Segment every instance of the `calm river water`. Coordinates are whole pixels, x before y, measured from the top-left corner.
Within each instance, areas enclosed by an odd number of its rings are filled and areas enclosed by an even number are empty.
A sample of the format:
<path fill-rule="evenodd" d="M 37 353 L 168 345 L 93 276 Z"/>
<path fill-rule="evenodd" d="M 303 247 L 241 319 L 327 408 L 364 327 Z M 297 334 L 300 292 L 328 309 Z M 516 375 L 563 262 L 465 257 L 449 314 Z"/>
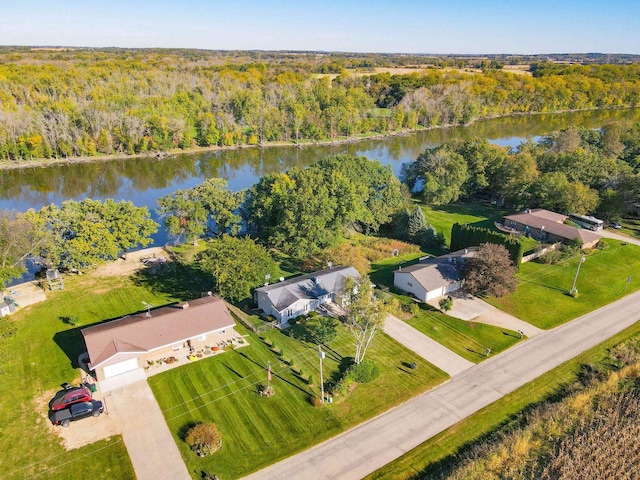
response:
<path fill-rule="evenodd" d="M 208 178 L 218 177 L 227 179 L 231 189 L 238 190 L 250 187 L 262 176 L 268 173 L 285 171 L 293 166 L 305 166 L 326 156 L 347 153 L 364 156 L 391 165 L 397 174 L 403 163 L 413 161 L 425 148 L 453 140 L 477 137 L 486 138 L 493 143 L 515 147 L 526 139 L 532 139 L 571 126 L 598 128 L 610 123 L 628 123 L 640 121 L 640 109 L 627 109 L 521 116 L 480 121 L 471 126 L 431 130 L 409 135 L 327 146 L 249 148 L 192 154 L 183 154 L 161 159 L 154 158 L 118 159 L 106 161 L 0 171 L 0 209 L 24 211 L 51 203 L 58 204 L 67 199 L 80 200 L 87 197 L 103 200 L 107 198 L 130 200 L 138 206 L 147 206 L 157 221 L 154 209 L 158 198 L 180 189 L 193 187 Z M 161 245 L 168 241 L 167 233 L 162 228 L 154 237 L 155 245 Z"/>

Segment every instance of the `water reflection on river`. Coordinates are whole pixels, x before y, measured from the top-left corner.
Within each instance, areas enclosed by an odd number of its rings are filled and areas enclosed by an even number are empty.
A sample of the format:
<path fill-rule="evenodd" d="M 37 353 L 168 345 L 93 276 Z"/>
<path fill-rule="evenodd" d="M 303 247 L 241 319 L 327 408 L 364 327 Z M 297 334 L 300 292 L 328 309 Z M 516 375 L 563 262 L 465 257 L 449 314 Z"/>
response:
<path fill-rule="evenodd" d="M 232 190 L 246 189 L 267 173 L 284 171 L 294 166 L 304 166 L 329 155 L 347 153 L 365 156 L 391 165 L 396 174 L 403 163 L 413 161 L 424 148 L 453 140 L 477 137 L 486 138 L 495 143 L 515 147 L 523 140 L 534 138 L 573 125 L 589 128 L 598 128 L 609 123 L 628 123 L 640 121 L 640 109 L 628 109 L 555 114 L 520 116 L 481 121 L 469 127 L 456 127 L 426 131 L 414 134 L 336 145 L 318 145 L 301 148 L 289 147 L 249 148 L 192 154 L 183 154 L 161 159 L 154 158 L 120 159 L 107 161 L 1 171 L 0 194 L 0 208 L 21 211 L 71 199 L 80 200 L 87 197 L 98 199 L 112 198 L 129 200 L 140 206 L 147 206 L 152 212 L 156 205 L 157 199 L 178 189 L 195 186 L 207 178 L 218 177 L 227 179 Z M 160 231 L 154 238 L 156 244 L 164 244 L 167 239 L 166 232 Z"/>

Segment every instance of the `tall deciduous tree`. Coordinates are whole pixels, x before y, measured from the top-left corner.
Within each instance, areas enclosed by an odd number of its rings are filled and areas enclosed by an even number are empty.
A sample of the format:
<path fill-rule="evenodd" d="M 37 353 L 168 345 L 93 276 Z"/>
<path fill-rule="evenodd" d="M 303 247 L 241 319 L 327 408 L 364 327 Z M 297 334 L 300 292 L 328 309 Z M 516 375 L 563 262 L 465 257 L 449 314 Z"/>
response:
<path fill-rule="evenodd" d="M 223 298 L 233 301 L 243 300 L 251 295 L 251 289 L 262 284 L 266 274 L 275 274 L 276 264 L 266 249 L 248 237 L 240 238 L 224 234 L 220 238 L 214 239 L 207 245 L 207 249 L 200 255 L 200 263 L 202 268 L 213 275 L 216 290 Z"/>
<path fill-rule="evenodd" d="M 158 199 L 159 208 L 158 213 L 164 217 L 165 224 L 171 234 L 184 236 L 189 241 L 196 243 L 198 238 L 207 233 L 214 235 L 220 235 L 226 233 L 234 235 L 240 231 L 240 218 L 238 211 L 243 194 L 242 192 L 232 192 L 228 190 L 227 183 L 224 179 L 212 178 L 193 188 L 184 190 L 178 190 L 174 193 Z"/>
<path fill-rule="evenodd" d="M 438 205 L 455 201 L 462 195 L 462 188 L 467 179 L 467 164 L 462 156 L 446 146 L 442 146 L 428 149 L 419 155 L 416 161 L 407 165 L 403 165 L 402 174 L 404 181 L 412 191 L 417 186 L 426 203 Z"/>
<path fill-rule="evenodd" d="M 25 270 L 25 260 L 40 247 L 46 243 L 50 238 L 48 232 L 40 230 L 22 214 L 15 214 L 4 210 L 0 212 L 0 289 L 4 288 L 5 285 L 14 278 L 19 277 Z"/>
<path fill-rule="evenodd" d="M 136 207 L 132 202 L 107 200 L 104 203 L 98 200 L 86 199 L 80 202 L 71 200 L 63 202 L 61 207 L 51 204 L 38 211 L 30 210 L 24 216 L 40 229 L 51 233 L 53 239 L 39 248 L 37 253 L 55 266 L 79 269 L 116 259 L 119 254 L 139 245 L 145 246 L 152 242 L 151 235 L 157 231 L 158 225 L 152 220 L 146 207 Z"/>
<path fill-rule="evenodd" d="M 373 295 L 373 286 L 368 277 L 362 276 L 357 279 L 349 278 L 345 281 L 344 288 L 346 303 L 346 316 L 345 325 L 351 332 L 355 339 L 355 344 L 356 348 L 354 360 L 356 364 L 361 363 L 376 333 L 383 327 L 386 316 L 386 313 L 381 302 Z"/>
<path fill-rule="evenodd" d="M 466 259 L 462 271 L 462 275 L 464 279 L 464 289 L 475 295 L 484 296 L 493 296 L 500 297 L 513 292 L 517 285 L 516 273 L 517 271 L 510 258 L 509 253 L 505 247 L 501 245 L 487 243 L 481 245 L 476 255 L 473 257 Z"/>

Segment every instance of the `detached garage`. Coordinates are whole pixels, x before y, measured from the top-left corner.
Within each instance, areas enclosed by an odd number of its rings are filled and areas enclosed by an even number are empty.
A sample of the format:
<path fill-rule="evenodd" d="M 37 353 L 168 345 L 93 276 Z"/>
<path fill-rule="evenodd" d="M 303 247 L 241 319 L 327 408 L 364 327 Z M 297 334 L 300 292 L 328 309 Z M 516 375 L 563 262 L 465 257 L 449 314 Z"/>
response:
<path fill-rule="evenodd" d="M 82 333 L 86 345 L 89 358 L 89 368 L 94 371 L 98 382 L 136 371 L 142 372 L 148 359 L 174 355 L 183 348 L 187 354 L 191 349 L 214 344 L 218 341 L 225 340 L 236 335 L 234 329 L 235 323 L 222 299 L 214 296 L 208 296 L 185 303 L 164 307 L 151 311 L 136 314 L 82 329 Z"/>

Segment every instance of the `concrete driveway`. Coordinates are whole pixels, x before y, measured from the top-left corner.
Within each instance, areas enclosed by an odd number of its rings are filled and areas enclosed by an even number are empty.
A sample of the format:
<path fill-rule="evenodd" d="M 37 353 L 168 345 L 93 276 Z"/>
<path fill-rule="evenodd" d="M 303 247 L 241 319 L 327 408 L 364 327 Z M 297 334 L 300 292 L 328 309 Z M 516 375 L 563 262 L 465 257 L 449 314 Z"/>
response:
<path fill-rule="evenodd" d="M 602 231 L 593 232 L 605 238 L 610 238 L 626 242 L 631 244 L 640 245 L 640 239 L 638 239 L 609 230 L 600 230 Z"/>
<path fill-rule="evenodd" d="M 515 331 L 522 331 L 528 337 L 532 337 L 542 332 L 543 330 L 519 319 L 502 311 L 482 300 L 472 295 L 459 291 L 452 294 L 453 300 L 453 308 L 446 314 L 452 317 L 464 320 L 487 324 Z M 438 301 L 429 303 L 436 308 L 439 308 Z"/>
<path fill-rule="evenodd" d="M 458 355 L 401 320 L 394 316 L 388 314 L 384 328 L 385 333 L 393 338 L 407 348 L 413 351 L 451 376 L 456 375 L 465 370 L 475 365 L 475 364 Z"/>
<path fill-rule="evenodd" d="M 309 479 L 330 479 L 353 480 L 360 479 L 414 448 L 435 435 L 518 388 L 632 325 L 640 319 L 640 291 L 552 330 L 546 331 L 453 377 L 450 381 L 336 437 L 246 477 L 252 480 Z"/>
<path fill-rule="evenodd" d="M 191 480 L 190 476 L 163 416 L 160 408 L 146 380 L 133 383 L 121 388 L 111 391 L 110 396 L 120 424 L 124 441 L 135 471 L 138 480 Z"/>

